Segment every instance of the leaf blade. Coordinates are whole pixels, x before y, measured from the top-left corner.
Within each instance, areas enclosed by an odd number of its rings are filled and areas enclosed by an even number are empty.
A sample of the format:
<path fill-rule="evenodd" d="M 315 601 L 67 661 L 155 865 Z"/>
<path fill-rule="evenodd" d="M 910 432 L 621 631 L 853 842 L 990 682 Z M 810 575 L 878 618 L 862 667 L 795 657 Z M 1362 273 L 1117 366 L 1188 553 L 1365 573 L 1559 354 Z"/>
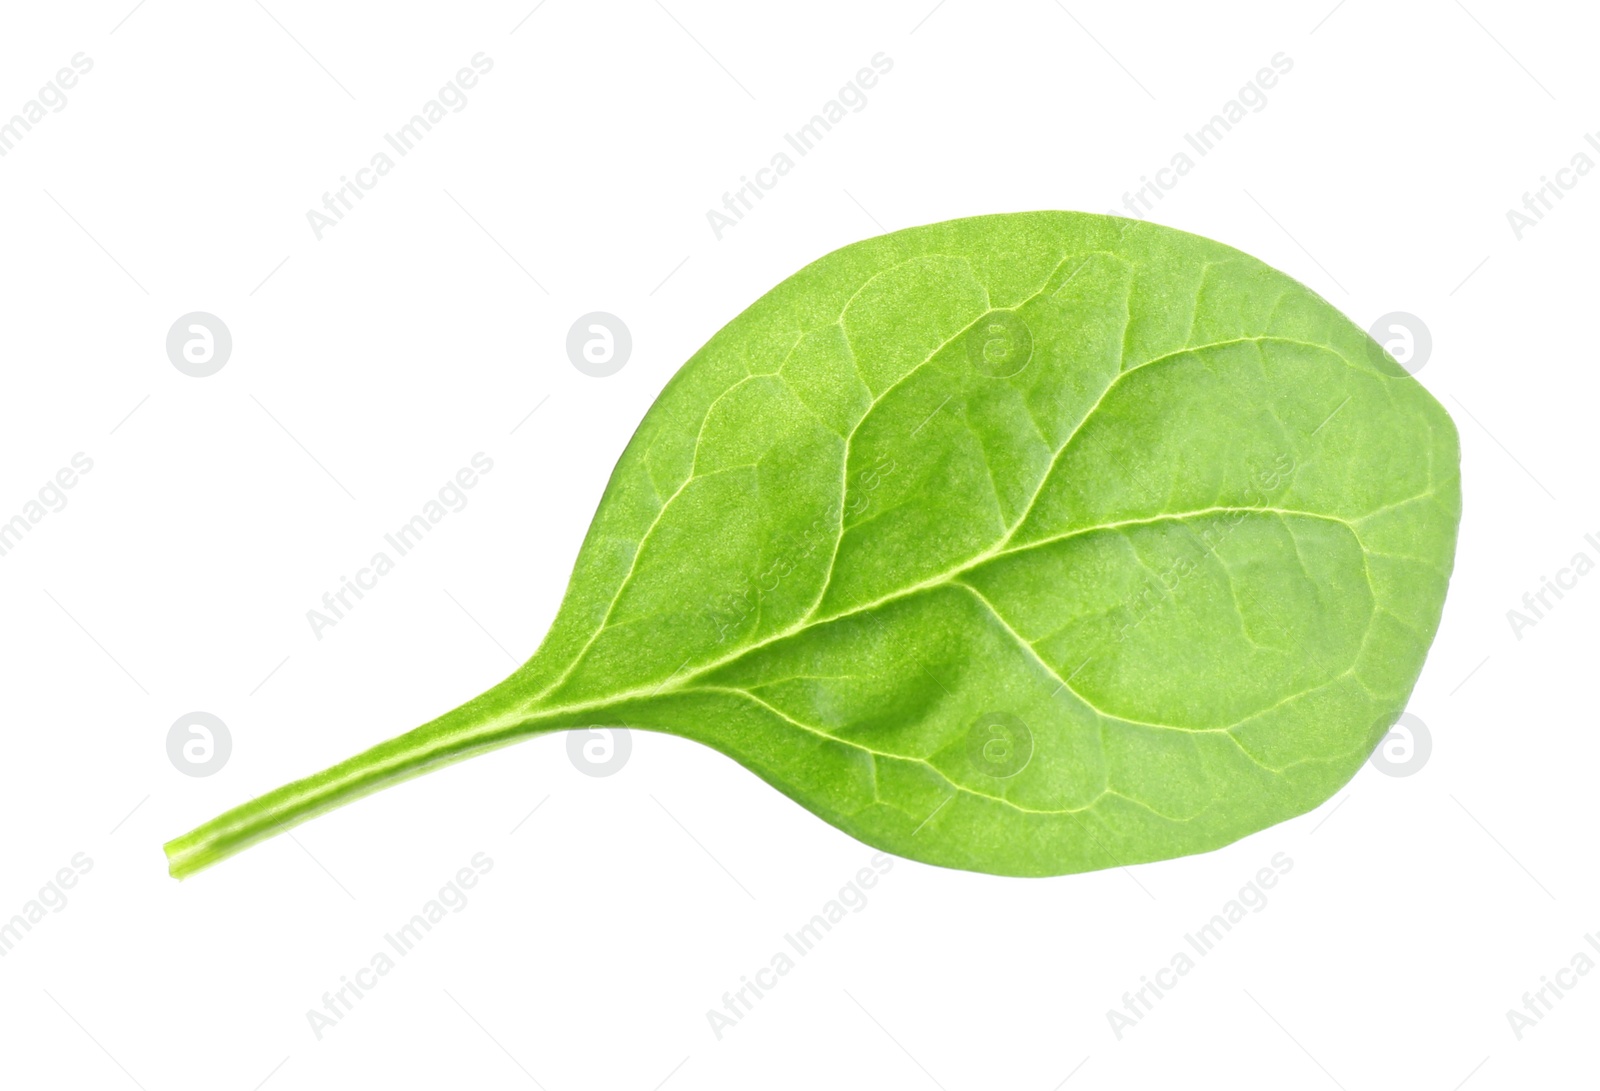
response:
<path fill-rule="evenodd" d="M 827 376 L 836 397 L 815 382 L 798 400 L 819 429 L 844 438 L 811 464 L 811 491 L 791 509 L 746 495 L 764 516 L 754 541 L 684 570 L 663 556 L 656 585 L 633 592 L 641 602 L 690 595 L 721 578 L 722 625 L 672 642 L 648 677 L 595 670 L 587 694 L 659 684 L 664 696 L 630 712 L 642 724 L 699 738 L 752 768 L 812 810 L 873 845 L 936 863 L 1021 874 L 1048 874 L 1203 850 L 1314 806 L 1352 774 L 1402 707 L 1436 626 L 1460 511 L 1454 428 L 1437 403 L 1344 317 L 1294 281 L 1226 247 L 1160 228 L 1074 214 L 1023 214 L 934 225 L 844 248 L 774 289 L 696 355 L 766 346 L 782 360 L 745 359 L 750 374 Z M 974 769 L 965 741 L 981 720 L 1025 708 L 1038 764 L 1002 779 Z M 806 777 L 786 772 L 753 741 L 750 722 L 777 738 L 801 734 Z M 779 435 L 767 420 L 743 434 L 742 457 L 766 458 Z M 1194 678 L 1232 678 L 1233 701 L 1196 697 Z M 1093 576 L 1074 599 L 1040 591 L 1077 573 Z M 1084 536 L 1122 537 L 1121 558 L 1082 548 Z M 1025 276 L 994 259 L 1026 237 Z M 1097 598 L 1117 589 L 1094 625 L 1070 613 Z M 1364 527 L 1411 551 L 1386 554 L 1362 541 Z M 694 697 L 694 726 L 659 711 Z M 668 630 L 690 622 L 681 608 L 646 622 Z M 1129 607 L 1176 581 L 1170 604 Z M 1224 807 L 1229 785 L 1244 786 L 1246 801 Z M 1003 669 L 973 670 L 974 648 Z M 895 684 L 862 687 L 861 672 Z M 691 406 L 665 430 L 694 422 Z M 850 369 L 870 395 L 851 394 Z"/>

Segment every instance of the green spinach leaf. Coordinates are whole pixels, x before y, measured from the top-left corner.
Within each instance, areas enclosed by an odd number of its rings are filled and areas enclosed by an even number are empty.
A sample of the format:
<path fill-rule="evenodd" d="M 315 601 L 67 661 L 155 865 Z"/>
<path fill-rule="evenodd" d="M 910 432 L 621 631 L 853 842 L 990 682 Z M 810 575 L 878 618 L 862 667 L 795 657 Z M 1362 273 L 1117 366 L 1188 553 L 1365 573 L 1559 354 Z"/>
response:
<path fill-rule="evenodd" d="M 1460 512 L 1458 436 L 1442 407 L 1361 330 L 1307 288 L 1232 248 L 1164 227 L 1098 215 L 1044 212 L 971 218 L 897 232 L 842 248 L 788 278 L 718 332 L 669 382 L 616 465 L 551 631 L 535 655 L 500 686 L 429 724 L 229 812 L 167 845 L 172 874 L 182 877 L 315 814 L 445 762 L 550 730 L 622 724 L 690 737 L 727 754 L 824 819 L 877 848 L 934 864 L 1011 875 L 1055 875 L 1207 851 L 1317 806 L 1349 779 L 1403 710 L 1440 619 Z"/>

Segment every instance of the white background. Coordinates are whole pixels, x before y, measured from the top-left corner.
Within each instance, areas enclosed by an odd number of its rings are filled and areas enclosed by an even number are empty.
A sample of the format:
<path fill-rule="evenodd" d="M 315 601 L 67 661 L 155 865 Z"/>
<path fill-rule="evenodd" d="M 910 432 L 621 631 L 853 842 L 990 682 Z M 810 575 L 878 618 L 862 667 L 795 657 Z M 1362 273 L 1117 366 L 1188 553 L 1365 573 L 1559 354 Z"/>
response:
<path fill-rule="evenodd" d="M 18 109 L 80 51 L 95 67 L 0 163 L 0 519 L 12 516 L 78 451 L 95 467 L 1 564 L 0 919 L 16 912 L 79 851 L 94 867 L 0 964 L 0 1082 L 29 1087 L 257 1088 L 425 1087 L 546 1088 L 935 1087 L 1519 1088 L 1592 1082 L 1600 973 L 1586 978 L 1518 1041 L 1505 1015 L 1600 932 L 1593 793 L 1600 756 L 1593 696 L 1600 575 L 1590 576 L 1518 640 L 1505 615 L 1600 532 L 1595 492 L 1594 251 L 1600 176 L 1587 176 L 1519 242 L 1505 218 L 1597 128 L 1593 17 L 1576 5 L 1444 0 L 1200 4 L 1032 0 L 750 5 L 699 0 L 385 5 L 99 1 L 6 7 L 0 32 L 0 117 Z M 180 884 L 167 877 L 160 844 L 232 805 L 420 723 L 501 679 L 547 629 L 609 470 L 648 404 L 691 351 L 763 291 L 823 252 L 875 233 L 967 214 L 1043 208 L 1111 210 L 1280 51 L 1294 69 L 1161 203 L 1151 218 L 1230 243 L 1300 278 L 1362 325 L 1398 309 L 1424 318 L 1435 346 L 1420 375 L 1462 431 L 1465 510 L 1457 565 L 1439 636 L 1409 707 L 1432 732 L 1432 759 L 1409 778 L 1365 769 L 1321 810 L 1199 858 L 1050 880 L 999 879 L 897 861 L 869 899 L 719 1041 L 705 1018 L 872 856 L 715 753 L 673 738 L 636 734 L 629 764 L 606 779 L 581 775 L 555 735 L 456 765 L 334 812 Z M 319 642 L 305 615 L 480 450 L 495 468 L 421 546 Z M 478 851 L 495 861 L 469 900 L 318 1041 L 305 1017 Z M 721 242 L 705 215 L 879 51 L 893 72 Z M 305 217 L 479 51 L 495 65 L 448 118 L 320 242 Z M 1269 899 L 1119 1041 L 1106 1016 L 1278 852 L 1294 862 Z M 567 327 L 594 309 L 621 315 L 635 339 L 628 366 L 605 380 L 581 375 L 565 357 Z M 228 323 L 234 354 L 214 378 L 186 378 L 165 357 L 167 327 L 197 309 Z M 232 760 L 208 779 L 180 775 L 164 748 L 173 719 L 201 708 L 231 727 Z"/>

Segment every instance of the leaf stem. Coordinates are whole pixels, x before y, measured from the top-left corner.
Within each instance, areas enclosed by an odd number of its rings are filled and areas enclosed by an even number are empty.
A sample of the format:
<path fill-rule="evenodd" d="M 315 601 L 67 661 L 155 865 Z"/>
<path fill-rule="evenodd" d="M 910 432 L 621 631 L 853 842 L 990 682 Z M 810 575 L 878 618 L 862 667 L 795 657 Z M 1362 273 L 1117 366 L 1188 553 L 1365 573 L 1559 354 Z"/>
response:
<path fill-rule="evenodd" d="M 571 725 L 571 717 L 560 710 L 532 713 L 525 695 L 509 679 L 479 697 L 423 725 L 310 776 L 285 785 L 226 812 L 164 845 L 172 877 L 184 878 L 322 813 L 440 766 L 535 735 Z"/>

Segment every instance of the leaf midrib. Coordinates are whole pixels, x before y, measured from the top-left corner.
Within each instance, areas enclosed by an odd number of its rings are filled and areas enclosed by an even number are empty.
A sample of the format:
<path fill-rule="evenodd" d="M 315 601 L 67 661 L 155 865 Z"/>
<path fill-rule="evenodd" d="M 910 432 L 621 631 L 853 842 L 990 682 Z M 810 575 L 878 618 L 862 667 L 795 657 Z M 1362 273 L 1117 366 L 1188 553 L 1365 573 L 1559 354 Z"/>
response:
<path fill-rule="evenodd" d="M 677 680 L 676 674 L 657 684 L 566 704 L 544 706 L 539 703 L 551 692 L 547 689 L 533 698 L 535 709 L 542 716 L 602 708 L 638 699 L 692 691 L 696 680 L 811 628 L 862 615 L 929 590 L 955 584 L 959 577 L 990 561 L 1023 553 L 1083 535 L 1222 514 L 1261 515 L 1300 517 L 1333 523 L 1345 527 L 1361 542 L 1353 524 L 1339 517 L 1318 513 L 1272 507 L 1216 507 L 1121 521 L 1081 528 L 1047 539 L 1006 549 L 1002 543 L 938 575 L 872 600 L 823 617 L 802 619 L 786 629 L 697 668 Z M 1172 725 L 1149 724 L 1154 727 L 1168 727 Z"/>

